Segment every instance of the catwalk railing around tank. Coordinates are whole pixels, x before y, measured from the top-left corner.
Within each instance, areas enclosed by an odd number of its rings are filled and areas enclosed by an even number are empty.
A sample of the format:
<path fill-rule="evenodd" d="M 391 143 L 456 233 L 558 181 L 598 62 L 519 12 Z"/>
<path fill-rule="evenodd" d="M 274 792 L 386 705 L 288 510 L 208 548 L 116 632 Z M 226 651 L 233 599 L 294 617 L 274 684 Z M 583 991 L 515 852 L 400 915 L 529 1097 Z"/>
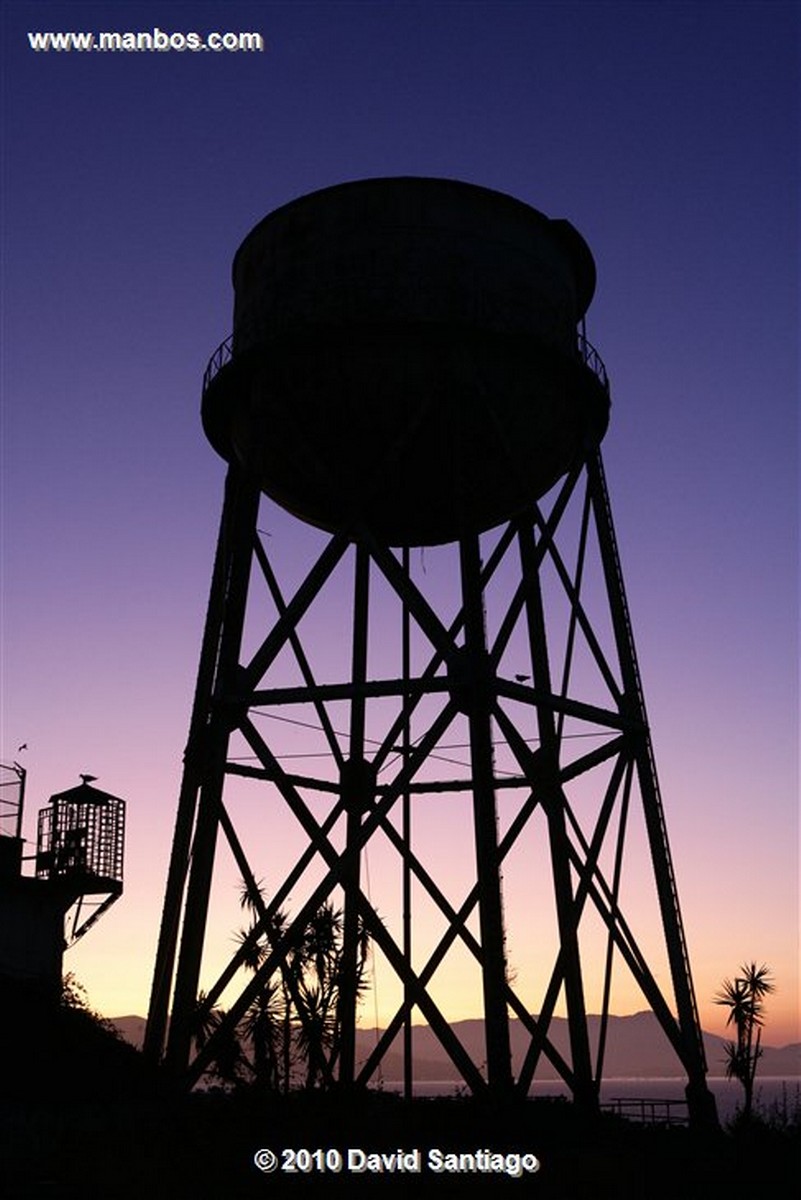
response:
<path fill-rule="evenodd" d="M 223 367 L 234 359 L 234 337 L 232 333 L 219 345 L 210 358 L 203 376 L 203 392 L 205 393 L 213 380 Z M 596 375 L 606 392 L 609 393 L 609 383 L 607 373 L 603 362 L 597 351 L 583 335 L 577 333 L 577 347 L 578 355 L 583 363 Z"/>
<path fill-rule="evenodd" d="M 207 390 L 212 381 L 222 368 L 233 359 L 233 334 L 231 334 L 219 345 L 210 358 L 203 376 L 203 393 Z"/>
<path fill-rule="evenodd" d="M 577 347 L 579 355 L 586 366 L 594 373 L 601 383 L 605 391 L 609 393 L 609 382 L 604 363 L 597 351 L 583 335 L 577 334 Z"/>

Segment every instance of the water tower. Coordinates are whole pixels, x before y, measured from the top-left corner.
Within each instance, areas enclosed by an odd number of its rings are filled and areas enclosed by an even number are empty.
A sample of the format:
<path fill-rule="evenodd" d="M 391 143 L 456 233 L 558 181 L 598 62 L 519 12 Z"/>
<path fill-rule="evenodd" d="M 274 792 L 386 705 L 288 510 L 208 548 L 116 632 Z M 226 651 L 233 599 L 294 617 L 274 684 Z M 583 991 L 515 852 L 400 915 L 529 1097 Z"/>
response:
<path fill-rule="evenodd" d="M 653 1012 L 686 1073 L 691 1111 L 698 1118 L 710 1108 L 700 1028 L 600 449 L 610 410 L 607 373 L 583 331 L 596 280 L 593 257 L 577 230 L 501 193 L 453 180 L 389 178 L 343 184 L 297 199 L 267 216 L 246 238 L 234 259 L 234 331 L 212 357 L 203 382 L 202 423 L 228 474 L 153 982 L 146 1048 L 192 1082 L 198 1080 L 273 981 L 290 1002 L 303 932 L 326 903 L 340 916 L 336 1007 L 316 1052 L 315 1081 L 344 1087 L 372 1085 L 390 1061 L 408 1096 L 416 1091 L 417 1046 L 436 1043 L 457 1077 L 474 1093 L 498 1099 L 525 1094 L 543 1070 L 566 1081 L 579 1103 L 595 1106 L 621 979 Z M 236 878 L 255 917 L 234 948 L 221 952 L 217 910 Z M 263 494 L 297 517 L 297 550 L 264 534 Z M 453 1027 L 453 1012 L 482 1017 L 481 1046 L 467 1045 Z M 381 1025 L 369 1044 L 356 1027 L 364 988 L 384 998 L 361 1013 L 361 1026 Z M 309 1009 L 296 1002 L 292 1020 L 310 1044 Z"/>

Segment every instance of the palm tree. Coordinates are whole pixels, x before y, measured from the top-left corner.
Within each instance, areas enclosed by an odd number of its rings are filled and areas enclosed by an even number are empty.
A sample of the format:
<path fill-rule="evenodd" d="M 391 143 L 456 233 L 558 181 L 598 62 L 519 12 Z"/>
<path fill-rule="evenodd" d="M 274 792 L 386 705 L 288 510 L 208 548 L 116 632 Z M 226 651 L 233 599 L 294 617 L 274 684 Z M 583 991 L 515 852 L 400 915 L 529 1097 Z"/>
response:
<path fill-rule="evenodd" d="M 309 921 L 303 941 L 303 952 L 307 965 L 312 968 L 321 989 L 325 991 L 332 984 L 340 956 L 343 924 L 343 915 L 341 910 L 335 909 L 331 901 L 326 901 Z"/>
<path fill-rule="evenodd" d="M 207 1008 L 205 993 L 199 992 L 193 1026 L 193 1037 L 197 1049 L 201 1050 L 214 1035 L 216 1045 L 214 1057 L 209 1073 L 217 1078 L 223 1085 L 238 1087 L 243 1082 L 242 1069 L 245 1061 L 237 1030 L 231 1030 L 225 1022 L 225 1011 L 215 1007 Z"/>
<path fill-rule="evenodd" d="M 305 1089 L 312 1090 L 321 1078 L 325 1081 L 325 1070 L 330 1061 L 327 1055 L 334 1041 L 336 1026 L 336 992 L 332 987 L 319 985 L 313 982 L 313 976 L 309 976 L 302 984 L 298 998 L 298 1010 L 297 1047 L 300 1055 L 306 1062 Z"/>
<path fill-rule="evenodd" d="M 280 982 L 270 978 L 257 994 L 241 1022 L 241 1031 L 253 1048 L 252 1074 L 256 1085 L 289 1092 L 292 1066 L 292 994 L 295 990 L 293 977 L 297 969 L 297 953 L 290 951 L 280 965 Z M 283 910 L 277 910 L 272 916 L 265 931 L 254 937 L 260 915 L 265 912 L 266 904 L 263 885 L 260 881 L 250 886 L 243 884 L 239 905 L 253 914 L 253 922 L 250 928 L 241 930 L 235 937 L 244 951 L 243 961 L 245 968 L 255 974 L 286 929 L 287 918 Z"/>
<path fill-rule="evenodd" d="M 348 1003 L 358 1006 L 368 985 L 366 979 L 370 940 L 366 927 L 359 917 L 356 937 L 355 960 L 346 961 L 344 938 L 344 913 L 327 900 L 309 921 L 304 942 L 304 969 L 301 992 L 302 1027 L 299 1033 L 299 1040 L 307 1061 L 306 1088 L 314 1087 L 326 1066 L 329 1083 L 340 1052 L 343 1021 L 352 1020 L 353 1010 L 347 1011 Z M 347 979 L 351 971 L 355 977 Z"/>
<path fill-rule="evenodd" d="M 244 1043 L 252 1048 L 251 1074 L 257 1084 L 289 1091 L 294 1067 L 305 1063 L 305 1089 L 331 1083 L 340 1043 L 340 1002 L 344 965 L 342 912 L 329 899 L 313 914 L 282 954 L 277 976 L 267 981 L 252 1002 L 239 1028 Z M 278 909 L 264 925 L 267 907 L 262 884 L 252 882 L 242 888 L 241 907 L 253 913 L 253 923 L 235 936 L 244 950 L 243 965 L 255 974 L 276 944 L 285 937 L 289 922 L 285 911 Z M 370 938 L 360 923 L 357 948 L 355 994 L 357 1003 L 363 993 Z"/>
<path fill-rule="evenodd" d="M 752 1114 L 754 1081 L 758 1061 L 762 1054 L 761 1044 L 761 1031 L 764 1021 L 764 998 L 776 990 L 768 967 L 763 964 L 759 969 L 754 962 L 741 966 L 741 973 L 732 980 L 725 979 L 720 991 L 714 999 L 715 1003 L 728 1008 L 727 1025 L 734 1025 L 737 1040 L 725 1044 L 727 1078 L 737 1078 L 744 1087 L 744 1119 L 749 1120 Z"/>
<path fill-rule="evenodd" d="M 282 1070 L 286 1065 L 283 1044 L 284 1040 L 285 998 L 281 988 L 275 980 L 269 980 L 265 986 L 259 991 L 239 1024 L 239 1031 L 244 1041 L 252 1047 L 252 1061 L 249 1065 L 255 1087 L 277 1091 L 281 1088 Z"/>

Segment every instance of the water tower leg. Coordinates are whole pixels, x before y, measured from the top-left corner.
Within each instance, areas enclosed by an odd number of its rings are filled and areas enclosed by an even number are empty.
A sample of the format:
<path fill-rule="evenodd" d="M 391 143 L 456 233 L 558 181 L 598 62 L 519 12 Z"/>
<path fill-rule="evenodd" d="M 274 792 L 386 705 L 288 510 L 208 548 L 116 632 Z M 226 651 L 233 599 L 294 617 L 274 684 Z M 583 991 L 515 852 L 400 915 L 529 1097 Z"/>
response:
<path fill-rule="evenodd" d="M 487 652 L 479 544 L 477 537 L 462 539 L 460 551 L 465 633 L 464 637 L 466 708 L 468 717 L 473 787 L 473 805 L 481 939 L 481 964 L 484 1005 L 488 1085 L 495 1099 L 512 1095 L 511 1054 L 507 1002 L 507 980 L 496 805 L 491 720 L 492 693 L 489 657 Z"/>
<path fill-rule="evenodd" d="M 635 760 L 678 1017 L 681 1040 L 681 1058 L 688 1075 L 687 1093 L 691 1122 L 701 1125 L 717 1124 L 715 1102 L 706 1082 L 706 1061 L 686 942 L 648 723 L 642 686 L 608 494 L 600 451 L 596 450 L 587 459 L 588 484 L 594 511 L 599 544 L 624 688 L 624 700 L 628 714 L 639 731 Z"/>
<path fill-rule="evenodd" d="M 372 803 L 374 790 L 369 783 L 370 769 L 365 757 L 365 696 L 362 689 L 367 677 L 367 657 L 370 559 L 365 547 L 359 546 L 356 550 L 351 678 L 354 688 L 350 714 L 349 759 L 342 765 L 341 792 L 346 813 L 346 864 L 343 874 L 344 909 L 343 920 L 342 965 L 340 976 L 337 1019 L 340 1032 L 340 1058 L 339 1081 L 342 1086 L 349 1087 L 354 1083 L 358 986 L 360 975 L 360 920 L 358 911 L 360 884 L 360 834 L 363 816 Z"/>
<path fill-rule="evenodd" d="M 576 1103 L 589 1110 L 597 1110 L 597 1089 L 593 1081 L 578 934 L 578 912 L 572 883 L 564 797 L 559 781 L 559 743 L 552 704 L 546 701 L 536 704 L 542 778 L 537 791 L 547 817 L 551 860 L 564 981 L 573 1072 L 573 1092 Z M 521 527 L 519 534 L 521 566 L 526 586 L 526 611 L 533 682 L 536 691 L 545 698 L 553 695 L 546 628 L 538 560 L 532 528 L 528 524 Z"/>
<path fill-rule="evenodd" d="M 200 968 L 229 731 L 223 712 L 213 712 L 213 697 L 230 681 L 238 663 L 260 494 L 233 465 L 228 473 L 188 739 L 145 1036 L 144 1051 L 153 1061 L 161 1060 L 169 1015 L 172 981 L 176 981 L 173 1019 L 170 1023 L 169 1061 L 178 1073 L 186 1067 L 190 1050 L 191 1020 Z M 179 972 L 174 976 L 182 913 L 184 917 Z"/>

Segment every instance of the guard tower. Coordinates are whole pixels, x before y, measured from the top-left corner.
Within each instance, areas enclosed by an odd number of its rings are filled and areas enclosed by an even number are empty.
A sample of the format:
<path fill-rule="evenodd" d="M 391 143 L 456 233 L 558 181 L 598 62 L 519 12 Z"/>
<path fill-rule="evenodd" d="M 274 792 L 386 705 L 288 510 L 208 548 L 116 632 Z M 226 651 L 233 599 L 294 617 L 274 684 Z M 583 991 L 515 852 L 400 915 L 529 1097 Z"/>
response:
<path fill-rule="evenodd" d="M 81 785 L 50 797 L 50 807 L 39 812 L 36 865 L 36 876 L 73 896 L 66 938 L 68 947 L 80 938 L 122 894 L 125 805 L 122 800 L 91 786 L 89 777 L 83 776 Z"/>
<path fill-rule="evenodd" d="M 122 880 L 125 801 L 92 787 L 86 775 L 79 786 L 51 797 L 50 806 L 39 813 L 35 876 L 23 873 L 24 845 L 22 835 L 25 771 L 17 763 L 2 769 L 0 840 L 0 989 L 10 1008 L 31 1003 L 38 1008 L 58 1003 L 61 991 L 63 951 L 83 935 L 122 893 Z"/>
<path fill-rule="evenodd" d="M 686 1073 L 693 1117 L 713 1115 L 690 968 L 600 449 L 609 414 L 609 387 L 602 361 L 584 337 L 584 318 L 595 288 L 594 259 L 577 230 L 505 195 L 454 180 L 401 178 L 358 181 L 315 192 L 272 212 L 247 237 L 234 258 L 234 333 L 214 353 L 203 381 L 202 423 L 228 474 L 152 988 L 146 1049 L 193 1083 L 271 988 L 281 990 L 307 1048 L 313 1019 L 298 995 L 299 946 L 324 905 L 341 917 L 335 1008 L 316 1044 L 315 1078 L 323 1085 L 368 1086 L 400 1054 L 405 1093 L 415 1094 L 415 1038 L 434 1038 L 470 1091 L 500 1100 L 526 1095 L 537 1072 L 558 1074 L 587 1109 L 595 1107 L 617 996 L 634 992 L 653 1012 Z M 382 998 L 381 1032 L 368 1044 L 356 1034 L 360 994 Z M 255 919 L 230 951 L 235 915 L 219 914 L 239 886 Z M 263 494 L 299 518 L 296 536 L 273 539 Z M 484 1021 L 480 1052 L 464 1044 L 451 1026 L 452 1010 Z"/>

